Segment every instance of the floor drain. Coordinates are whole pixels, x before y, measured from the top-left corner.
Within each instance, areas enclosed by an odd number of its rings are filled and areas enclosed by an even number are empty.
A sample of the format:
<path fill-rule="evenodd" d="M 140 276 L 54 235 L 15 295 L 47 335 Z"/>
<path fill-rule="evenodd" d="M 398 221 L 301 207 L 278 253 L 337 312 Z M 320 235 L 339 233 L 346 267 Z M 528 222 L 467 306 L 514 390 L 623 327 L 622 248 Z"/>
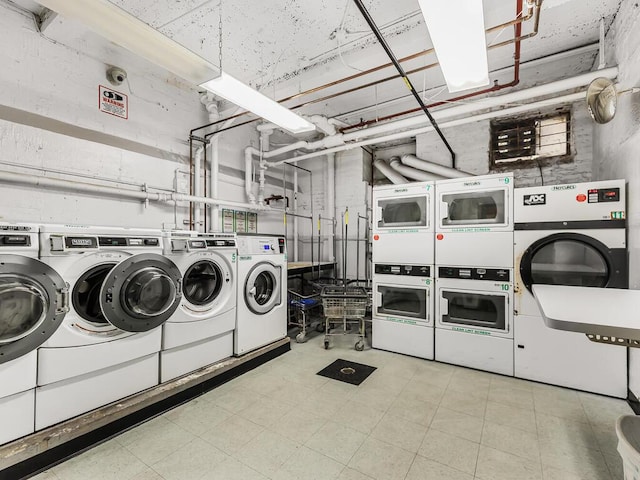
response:
<path fill-rule="evenodd" d="M 346 375 L 351 375 L 355 373 L 356 371 L 356 370 L 350 367 L 345 367 L 341 369 L 340 368 L 340 372 Z"/>
<path fill-rule="evenodd" d="M 341 359 L 338 359 L 317 373 L 319 375 L 354 385 L 359 385 L 377 368 L 366 365 Z"/>

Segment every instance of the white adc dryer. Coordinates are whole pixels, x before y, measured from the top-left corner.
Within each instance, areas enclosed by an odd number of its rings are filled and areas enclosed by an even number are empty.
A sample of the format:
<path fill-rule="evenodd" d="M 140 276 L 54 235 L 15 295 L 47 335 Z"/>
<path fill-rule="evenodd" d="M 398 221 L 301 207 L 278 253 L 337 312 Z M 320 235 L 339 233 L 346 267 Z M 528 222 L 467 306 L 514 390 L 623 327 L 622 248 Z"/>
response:
<path fill-rule="evenodd" d="M 436 181 L 436 224 L 435 261 L 436 265 L 491 268 L 513 268 L 513 174 L 499 174 Z"/>
<path fill-rule="evenodd" d="M 24 223 L 0 223 L 0 445 L 34 432 L 34 418 L 37 359 L 36 349 L 56 331 L 68 310 L 68 290 L 62 278 L 54 270 L 37 259 L 39 249 L 38 226 Z"/>
<path fill-rule="evenodd" d="M 625 180 L 606 181 L 515 189 L 515 227 L 516 297 L 514 327 L 515 333 L 515 376 L 528 379 L 623 398 L 627 397 L 627 349 L 591 342 L 585 335 L 557 330 L 546 327 L 532 293 L 532 285 L 539 284 L 582 286 L 601 288 L 628 288 L 628 264 L 626 243 Z"/>
<path fill-rule="evenodd" d="M 434 264 L 434 225 L 433 221 L 434 209 L 433 199 L 434 191 L 434 182 L 417 182 L 404 185 L 394 185 L 374 186 L 373 193 L 374 216 L 372 232 L 373 236 L 373 263 L 388 263 L 430 265 Z"/>
<path fill-rule="evenodd" d="M 234 354 L 239 356 L 283 338 L 287 336 L 287 264 L 285 244 L 285 238 L 280 236 L 250 235 L 237 235 L 238 255 L 238 281 L 237 318 L 234 345 Z"/>
<path fill-rule="evenodd" d="M 216 362 L 233 355 L 233 333 L 236 323 L 236 273 L 237 255 L 235 234 L 216 233 L 207 234 L 167 232 L 165 238 L 165 253 L 179 268 L 182 275 L 182 300 L 179 307 L 163 326 L 162 351 L 160 355 L 161 373 L 160 380 L 164 382 Z"/>
<path fill-rule="evenodd" d="M 160 231 L 152 230 L 101 227 L 41 226 L 41 259 L 57 270 L 69 285 L 71 308 L 60 327 L 38 351 L 38 386 L 36 390 L 36 429 L 40 429 L 99 407 L 158 384 L 159 380 L 159 353 L 161 346 L 161 326 L 179 306 L 181 299 L 181 272 L 173 262 L 162 255 L 162 235 Z"/>

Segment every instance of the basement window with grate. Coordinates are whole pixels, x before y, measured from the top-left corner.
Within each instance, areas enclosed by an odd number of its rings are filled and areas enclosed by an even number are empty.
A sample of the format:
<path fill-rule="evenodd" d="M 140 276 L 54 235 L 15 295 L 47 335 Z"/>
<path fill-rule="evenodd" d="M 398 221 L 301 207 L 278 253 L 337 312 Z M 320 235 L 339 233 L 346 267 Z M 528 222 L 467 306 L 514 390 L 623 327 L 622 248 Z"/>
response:
<path fill-rule="evenodd" d="M 528 166 L 532 161 L 535 165 L 539 159 L 566 159 L 571 158 L 570 136 L 570 112 L 565 112 L 547 116 L 522 119 L 516 118 L 491 122 L 491 146 L 490 155 L 492 167 L 510 166 Z"/>

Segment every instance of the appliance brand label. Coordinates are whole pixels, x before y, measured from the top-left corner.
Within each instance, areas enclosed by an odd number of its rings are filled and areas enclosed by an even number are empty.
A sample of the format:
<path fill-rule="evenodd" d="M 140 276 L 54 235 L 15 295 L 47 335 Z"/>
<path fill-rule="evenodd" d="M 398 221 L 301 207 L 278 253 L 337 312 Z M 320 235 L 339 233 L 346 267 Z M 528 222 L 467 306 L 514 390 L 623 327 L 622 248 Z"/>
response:
<path fill-rule="evenodd" d="M 409 190 L 406 188 L 397 188 L 399 189 L 394 189 L 394 192 L 397 193 L 407 192 Z"/>
<path fill-rule="evenodd" d="M 466 186 L 477 186 L 481 184 L 482 183 L 478 181 L 475 181 L 471 182 L 464 182 L 463 185 Z"/>
<path fill-rule="evenodd" d="M 570 190 L 576 189 L 576 185 L 562 185 L 560 186 L 556 186 L 552 187 L 552 189 L 553 191 Z"/>
<path fill-rule="evenodd" d="M 252 258 L 252 256 L 239 256 L 238 258 L 240 261 L 251 260 Z"/>
<path fill-rule="evenodd" d="M 538 205 L 542 205 L 546 204 L 546 194 L 542 193 L 543 194 L 535 194 L 525 195 L 523 199 L 523 204 L 526 206 Z"/>
<path fill-rule="evenodd" d="M 66 248 L 97 248 L 97 239 L 94 237 L 66 237 L 65 242 Z"/>

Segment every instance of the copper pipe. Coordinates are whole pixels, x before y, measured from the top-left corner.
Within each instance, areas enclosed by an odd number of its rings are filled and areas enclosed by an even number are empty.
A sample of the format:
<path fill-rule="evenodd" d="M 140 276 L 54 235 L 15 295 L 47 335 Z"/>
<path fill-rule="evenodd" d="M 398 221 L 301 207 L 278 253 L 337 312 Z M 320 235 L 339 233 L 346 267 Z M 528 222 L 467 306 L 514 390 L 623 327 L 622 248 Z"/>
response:
<path fill-rule="evenodd" d="M 457 101 L 497 91 L 518 85 L 519 81 L 521 41 L 534 36 L 539 32 L 537 28 L 527 35 L 521 35 L 523 25 L 519 22 L 514 24 L 515 35 L 513 39 L 490 46 L 489 48 L 495 48 L 513 43 L 515 43 L 514 61 L 514 77 L 512 81 L 506 84 L 496 84 L 492 87 L 451 98 L 447 100 L 433 103 L 426 107 L 431 108 Z M 343 132 L 377 123 L 413 113 L 421 111 L 421 107 L 412 109 L 378 118 L 374 120 L 363 121 L 357 124 L 342 128 L 339 132 Z M 536 0 L 536 17 L 534 23 L 535 27 L 539 26 L 539 20 L 542 0 Z M 517 0 L 517 11 L 521 12 L 523 0 Z"/>
<path fill-rule="evenodd" d="M 361 77 L 394 66 L 391 62 L 354 74 L 307 90 L 278 100 L 278 103 L 282 103 L 326 89 Z M 522 11 L 518 10 L 516 19 L 489 28 L 485 30 L 487 34 L 513 25 L 517 25 L 529 20 L 533 15 L 534 8 L 532 4 L 528 9 L 526 16 L 521 15 Z M 190 135 L 199 130 L 215 126 L 228 120 L 233 119 L 249 114 L 250 112 L 245 111 L 205 125 L 195 128 L 190 131 Z M 294 109 L 337 97 L 346 93 L 351 93 L 357 90 L 356 88 L 330 95 L 291 107 L 290 109 Z M 432 48 L 409 55 L 398 60 L 400 64 L 435 52 Z M 408 74 L 415 73 L 437 65 L 437 63 L 409 71 Z M 493 48 L 513 43 L 517 39 L 513 39 L 503 42 L 490 47 Z M 378 82 L 380 83 L 399 77 L 394 75 Z M 376 85 L 377 83 L 372 82 L 360 88 L 365 88 L 369 86 Z M 536 17 L 539 20 L 539 7 L 537 3 L 538 9 Z M 537 33 L 537 21 L 534 29 Z M 527 35 L 521 39 L 528 38 Z"/>

